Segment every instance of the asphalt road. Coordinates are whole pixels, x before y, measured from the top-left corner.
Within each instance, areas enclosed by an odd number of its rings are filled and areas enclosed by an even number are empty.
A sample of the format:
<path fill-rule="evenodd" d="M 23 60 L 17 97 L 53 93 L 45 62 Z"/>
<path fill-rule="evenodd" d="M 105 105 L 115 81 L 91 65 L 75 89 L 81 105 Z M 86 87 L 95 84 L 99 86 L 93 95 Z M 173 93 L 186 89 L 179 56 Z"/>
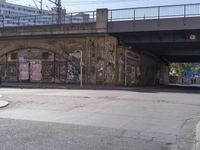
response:
<path fill-rule="evenodd" d="M 154 89 L 146 88 L 123 90 L 97 90 L 41 89 L 23 89 L 1 88 L 0 93 L 2 96 L 0 100 L 6 100 L 10 103 L 8 107 L 0 109 L 0 149 L 11 150 L 61 150 L 166 150 L 172 143 L 177 149 L 184 150 L 199 150 L 194 146 L 199 144 L 195 140 L 196 126 L 200 119 L 200 94 L 198 89 L 178 89 L 174 88 L 168 89 Z"/>

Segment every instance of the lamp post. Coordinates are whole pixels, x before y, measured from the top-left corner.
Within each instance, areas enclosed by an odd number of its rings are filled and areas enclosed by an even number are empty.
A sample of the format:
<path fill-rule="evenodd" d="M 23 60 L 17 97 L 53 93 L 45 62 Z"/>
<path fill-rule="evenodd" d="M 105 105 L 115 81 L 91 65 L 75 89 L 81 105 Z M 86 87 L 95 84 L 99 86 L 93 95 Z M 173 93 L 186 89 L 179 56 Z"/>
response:
<path fill-rule="evenodd" d="M 80 60 L 81 58 L 80 63 L 80 86 L 82 89 L 83 83 L 82 82 L 83 78 L 82 74 L 83 76 L 83 61 L 82 54 L 82 50 L 80 50 L 80 58 L 81 56 Z"/>

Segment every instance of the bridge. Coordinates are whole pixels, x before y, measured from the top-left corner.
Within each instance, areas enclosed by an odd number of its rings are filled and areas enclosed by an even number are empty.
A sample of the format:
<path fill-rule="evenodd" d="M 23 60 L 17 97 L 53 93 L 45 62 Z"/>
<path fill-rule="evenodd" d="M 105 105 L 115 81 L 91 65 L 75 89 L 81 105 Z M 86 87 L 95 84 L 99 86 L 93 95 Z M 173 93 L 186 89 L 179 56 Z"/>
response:
<path fill-rule="evenodd" d="M 199 62 L 200 58 L 199 30 L 200 16 L 200 4 L 188 4 L 186 5 L 163 6 L 153 7 L 136 8 L 122 9 L 110 10 L 108 29 L 109 33 L 115 36 L 120 40 L 120 44 L 125 45 L 130 45 L 135 49 L 142 51 L 149 52 L 158 56 L 170 62 Z"/>
<path fill-rule="evenodd" d="M 200 38 L 200 4 L 186 4 L 182 5 L 176 5 L 148 7 L 117 9 L 110 10 L 106 9 L 99 9 L 95 11 L 85 12 L 77 12 L 64 14 L 58 23 L 56 14 L 43 15 L 37 16 L 24 16 L 9 18 L 0 18 L 0 56 L 5 57 L 1 63 L 6 68 L 10 66 L 18 66 L 19 61 L 11 58 L 12 52 L 23 50 L 37 49 L 49 51 L 54 59 L 41 62 L 49 64 L 52 68 L 46 76 L 50 75 L 46 81 L 61 81 L 62 74 L 57 74 L 56 65 L 60 66 L 68 60 L 69 53 L 75 52 L 79 50 L 83 51 L 84 71 L 83 79 L 85 83 L 114 84 L 123 84 L 127 85 L 130 80 L 132 84 L 138 84 L 142 79 L 145 83 L 149 82 L 154 83 L 156 79 L 155 74 L 162 74 L 162 79 L 166 78 L 167 70 L 167 65 L 171 62 L 200 62 L 200 46 L 199 42 Z M 18 80 L 20 71 L 16 71 L 15 76 L 11 78 L 5 77 L 5 80 Z M 56 60 L 57 55 L 62 55 L 65 59 L 61 62 Z M 28 58 L 28 62 L 41 59 L 38 55 L 38 58 Z M 127 57 L 121 59 L 122 55 Z M 145 66 L 143 69 L 138 66 Z M 20 57 L 21 53 L 16 54 Z M 123 70 L 123 64 L 126 64 Z M 131 70 L 132 73 L 126 73 Z M 24 56 L 20 59 L 24 60 Z"/>
<path fill-rule="evenodd" d="M 39 34 L 47 35 L 54 34 L 74 34 L 103 33 L 107 33 L 118 38 L 120 45 L 132 46 L 135 50 L 151 53 L 163 58 L 170 62 L 198 62 L 200 54 L 199 51 L 200 47 L 199 42 L 200 4 L 195 4 L 171 5 L 165 6 L 143 7 L 135 8 L 115 9 L 109 10 L 105 9 L 103 18 L 100 19 L 98 25 L 101 25 L 96 28 L 95 23 L 96 25 L 98 11 L 78 12 L 64 14 L 61 20 L 61 24 L 57 22 L 57 18 L 56 14 L 43 15 L 37 16 L 24 16 L 5 18 L 0 18 L 0 37 L 14 35 L 17 31 L 21 35 L 31 35 L 31 36 Z M 38 25 L 42 32 L 38 30 Z"/>

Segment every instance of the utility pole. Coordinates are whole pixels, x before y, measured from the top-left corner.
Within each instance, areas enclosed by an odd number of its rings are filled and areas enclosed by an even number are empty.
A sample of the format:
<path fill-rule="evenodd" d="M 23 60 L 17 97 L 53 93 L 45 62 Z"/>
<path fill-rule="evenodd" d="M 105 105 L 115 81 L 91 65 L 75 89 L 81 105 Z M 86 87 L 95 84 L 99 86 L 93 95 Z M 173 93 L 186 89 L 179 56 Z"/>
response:
<path fill-rule="evenodd" d="M 56 5 L 57 19 L 57 23 L 60 24 L 62 23 L 62 7 L 61 0 L 54 0 L 56 1 L 48 0 L 51 2 L 55 4 Z"/>
<path fill-rule="evenodd" d="M 43 0 L 38 1 L 40 0 L 33 0 L 34 3 L 36 8 L 40 11 L 40 14 L 43 14 Z M 36 2 L 40 3 L 40 9 L 38 6 Z"/>
<path fill-rule="evenodd" d="M 57 0 L 57 8 L 58 20 L 58 24 L 61 24 L 62 20 L 62 11 L 61 0 Z"/>

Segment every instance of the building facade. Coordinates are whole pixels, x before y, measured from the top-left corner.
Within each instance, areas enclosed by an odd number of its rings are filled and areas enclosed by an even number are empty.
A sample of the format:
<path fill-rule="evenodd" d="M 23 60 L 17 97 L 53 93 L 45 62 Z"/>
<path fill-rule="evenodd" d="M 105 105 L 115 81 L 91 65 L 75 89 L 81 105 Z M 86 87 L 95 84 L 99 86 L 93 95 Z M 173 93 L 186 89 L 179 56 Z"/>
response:
<path fill-rule="evenodd" d="M 0 12 L 1 16 L 8 17 L 26 16 L 31 15 L 37 15 L 41 14 L 41 11 L 39 9 L 32 7 L 25 6 L 9 3 L 5 1 L 7 0 L 1 0 L 0 3 Z M 47 13 L 47 11 L 42 12 L 45 13 Z"/>
<path fill-rule="evenodd" d="M 60 24 L 79 23 L 86 23 L 94 21 L 94 17 L 93 14 L 77 13 L 72 14 L 70 13 L 66 13 L 66 9 L 62 9 L 60 18 L 59 22 L 58 19 L 57 8 L 55 7 L 50 10 L 41 10 L 37 8 L 25 6 L 9 3 L 8 4 L 5 0 L 1 0 L 0 3 L 0 27 L 7 26 L 26 26 L 37 25 L 41 25 L 58 24 L 58 21 Z M 93 18 L 90 17 L 92 16 Z"/>

